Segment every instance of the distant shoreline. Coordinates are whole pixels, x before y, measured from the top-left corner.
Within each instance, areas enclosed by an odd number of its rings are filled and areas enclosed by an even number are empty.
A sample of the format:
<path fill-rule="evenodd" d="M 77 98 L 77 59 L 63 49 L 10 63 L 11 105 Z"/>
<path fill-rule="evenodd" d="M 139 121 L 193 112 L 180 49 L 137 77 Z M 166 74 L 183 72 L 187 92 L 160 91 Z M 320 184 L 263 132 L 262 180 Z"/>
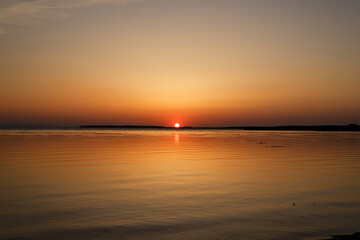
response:
<path fill-rule="evenodd" d="M 47 126 L 0 126 L 0 130 L 44 130 L 48 129 L 67 130 L 81 130 L 88 129 L 111 130 L 121 129 L 126 130 L 135 130 L 139 129 L 148 130 L 209 130 L 229 130 L 260 131 L 333 131 L 331 132 L 338 131 L 356 132 L 360 131 L 360 125 L 356 124 L 351 124 L 347 125 L 313 125 L 309 126 L 301 125 L 270 126 L 240 126 L 218 127 L 195 127 L 187 126 L 178 128 L 162 126 L 140 125 L 84 125 L 76 127 Z"/>
<path fill-rule="evenodd" d="M 79 127 L 82 129 L 170 129 L 175 130 L 173 129 L 180 130 L 250 130 L 273 131 L 360 131 L 360 125 L 354 124 L 350 124 L 348 125 L 327 125 L 305 126 L 298 125 L 280 126 L 245 126 L 223 127 L 183 127 L 179 128 L 160 126 L 133 125 L 85 125 Z"/>

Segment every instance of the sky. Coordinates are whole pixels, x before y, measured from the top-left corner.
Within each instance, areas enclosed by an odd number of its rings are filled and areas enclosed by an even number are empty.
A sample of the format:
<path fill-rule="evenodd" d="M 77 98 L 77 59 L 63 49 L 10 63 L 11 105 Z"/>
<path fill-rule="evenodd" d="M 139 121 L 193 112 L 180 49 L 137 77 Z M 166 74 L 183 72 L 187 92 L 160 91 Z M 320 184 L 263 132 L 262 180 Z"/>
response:
<path fill-rule="evenodd" d="M 131 124 L 172 126 L 176 122 L 189 126 L 304 125 L 360 123 L 360 1 L 354 0 L 122 0 L 0 0 L 0 126 L 75 126 L 91 124 Z"/>

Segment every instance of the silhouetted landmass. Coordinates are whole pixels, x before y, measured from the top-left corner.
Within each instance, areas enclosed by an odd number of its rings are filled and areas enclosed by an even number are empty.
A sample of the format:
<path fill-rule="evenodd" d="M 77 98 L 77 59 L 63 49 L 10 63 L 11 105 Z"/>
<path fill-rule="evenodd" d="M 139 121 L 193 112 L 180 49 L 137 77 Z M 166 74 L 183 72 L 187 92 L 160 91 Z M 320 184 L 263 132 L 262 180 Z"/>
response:
<path fill-rule="evenodd" d="M 335 235 L 331 237 L 333 238 L 327 239 L 325 240 L 360 240 L 360 232 L 359 232 L 357 233 L 356 233 L 352 235 Z"/>
<path fill-rule="evenodd" d="M 206 130 L 250 130 L 273 131 L 360 131 L 360 125 L 354 124 L 347 125 L 329 125 L 307 126 L 275 126 L 271 127 L 259 126 L 250 126 L 218 127 L 192 127 L 188 126 L 179 128 L 180 129 Z M 173 127 L 156 126 L 136 125 L 118 125 L 120 126 L 114 125 L 87 125 L 79 127 L 81 128 L 111 129 L 176 129 Z"/>
<path fill-rule="evenodd" d="M 282 130 L 289 131 L 287 130 L 298 131 L 360 131 L 360 125 L 352 124 L 348 124 L 350 125 L 330 125 L 310 126 L 286 126 L 266 127 L 245 127 L 244 130 Z"/>
<path fill-rule="evenodd" d="M 111 129 L 115 128 L 116 129 L 120 128 L 131 129 L 166 129 L 166 127 L 162 126 L 155 126 L 137 125 L 119 125 L 121 126 L 113 125 L 87 125 L 79 127 L 82 128 L 94 128 L 107 129 Z"/>

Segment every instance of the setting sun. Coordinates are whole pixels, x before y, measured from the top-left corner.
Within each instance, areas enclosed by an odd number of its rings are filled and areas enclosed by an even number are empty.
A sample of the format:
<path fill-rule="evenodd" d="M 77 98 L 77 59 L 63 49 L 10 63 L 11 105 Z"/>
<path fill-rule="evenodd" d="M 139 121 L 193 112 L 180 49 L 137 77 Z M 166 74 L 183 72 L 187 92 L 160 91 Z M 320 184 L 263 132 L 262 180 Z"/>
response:
<path fill-rule="evenodd" d="M 180 126 L 180 124 L 179 123 L 175 123 L 174 126 L 175 128 L 179 128 Z"/>

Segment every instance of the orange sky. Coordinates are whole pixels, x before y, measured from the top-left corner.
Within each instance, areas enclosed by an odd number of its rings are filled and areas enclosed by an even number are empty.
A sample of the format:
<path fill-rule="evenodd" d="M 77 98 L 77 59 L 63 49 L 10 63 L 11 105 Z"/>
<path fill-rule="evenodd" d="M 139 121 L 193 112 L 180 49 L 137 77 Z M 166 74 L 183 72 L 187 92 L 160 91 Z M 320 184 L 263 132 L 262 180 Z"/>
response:
<path fill-rule="evenodd" d="M 36 1 L 6 0 L 0 3 L 0 126 L 76 126 L 86 124 L 116 124 L 171 125 L 175 122 L 193 126 L 275 125 L 290 124 L 337 124 L 360 123 L 360 9 L 360 1 L 319 1 L 301 0 L 296 1 L 264 0 L 251 1 L 219 0 L 160 0 L 126 1 L 66 0 L 62 1 L 48 0 Z"/>

